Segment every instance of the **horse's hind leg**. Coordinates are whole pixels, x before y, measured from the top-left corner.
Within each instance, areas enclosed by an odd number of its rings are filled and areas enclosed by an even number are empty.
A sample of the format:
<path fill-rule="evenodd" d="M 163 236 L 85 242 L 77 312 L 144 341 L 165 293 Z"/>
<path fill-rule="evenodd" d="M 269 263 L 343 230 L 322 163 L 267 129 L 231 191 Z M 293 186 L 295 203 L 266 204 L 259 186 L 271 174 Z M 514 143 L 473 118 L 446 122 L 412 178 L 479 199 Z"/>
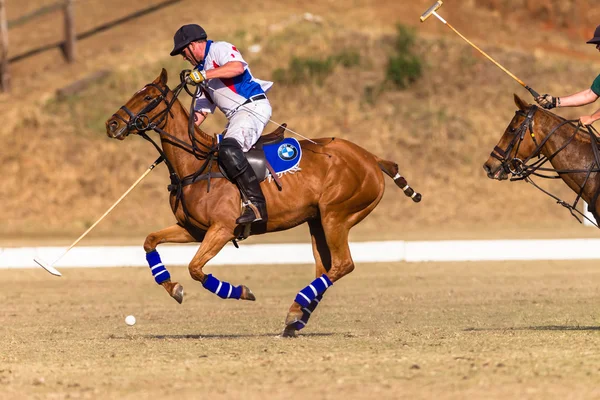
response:
<path fill-rule="evenodd" d="M 344 210 L 351 203 L 341 204 L 334 206 L 321 206 L 321 219 L 320 223 L 321 231 L 318 230 L 316 225 L 310 225 L 313 238 L 313 250 L 317 264 L 317 278 L 308 286 L 298 293 L 286 319 L 286 327 L 282 336 L 295 336 L 298 327 L 298 323 L 302 318 L 302 312 L 304 308 L 316 307 L 325 291 L 334 283 L 354 270 L 355 266 L 351 256 L 348 240 L 349 230 L 368 215 L 378 204 L 383 194 L 383 190 L 380 190 L 377 195 L 372 198 L 368 206 L 354 213 L 349 213 Z"/>
<path fill-rule="evenodd" d="M 316 278 L 320 277 L 328 271 L 331 267 L 331 255 L 325 238 L 325 234 L 320 219 L 316 219 L 308 221 L 312 242 L 313 255 L 316 263 Z M 296 332 L 302 329 L 307 323 L 310 317 L 315 310 L 322 298 L 323 293 L 314 298 L 308 306 L 302 307 L 296 301 L 292 304 L 286 317 L 285 326 L 282 336 L 287 337 L 292 337 L 296 336 Z"/>
<path fill-rule="evenodd" d="M 174 225 L 150 234 L 146 238 L 144 244 L 144 249 L 146 252 L 146 257 L 156 282 L 164 287 L 167 292 L 179 303 L 181 304 L 183 300 L 183 287 L 177 282 L 171 282 L 170 275 L 165 266 L 164 266 L 156 249 L 158 244 L 167 243 L 186 243 L 195 242 L 196 240 L 186 229 L 179 225 Z"/>

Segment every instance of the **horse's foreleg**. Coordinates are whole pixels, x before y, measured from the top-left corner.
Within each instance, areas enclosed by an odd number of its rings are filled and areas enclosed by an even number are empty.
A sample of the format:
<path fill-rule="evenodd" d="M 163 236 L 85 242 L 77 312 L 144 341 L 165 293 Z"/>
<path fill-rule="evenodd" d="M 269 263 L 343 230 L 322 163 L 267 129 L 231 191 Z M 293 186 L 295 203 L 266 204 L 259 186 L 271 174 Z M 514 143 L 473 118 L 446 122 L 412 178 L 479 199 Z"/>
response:
<path fill-rule="evenodd" d="M 320 219 L 308 221 L 312 242 L 312 247 L 316 265 L 315 274 L 317 279 L 327 273 L 331 266 L 331 254 L 325 238 L 324 231 Z M 304 328 L 312 314 L 320 302 L 325 291 L 319 294 L 306 306 L 302 307 L 298 302 L 294 301 L 289 310 L 285 322 L 286 327 L 281 335 L 285 337 L 292 337 L 296 336 L 296 332 Z"/>
<path fill-rule="evenodd" d="M 231 231 L 223 227 L 211 226 L 207 232 L 205 237 L 198 251 L 190 263 L 189 267 L 189 271 L 192 278 L 202 283 L 204 288 L 224 299 L 239 299 L 255 301 L 255 297 L 248 287 L 243 285 L 233 286 L 229 282 L 221 281 L 211 274 L 204 274 L 203 269 L 207 262 L 217 255 L 227 242 L 235 238 Z"/>
<path fill-rule="evenodd" d="M 166 268 L 162 262 L 156 248 L 158 244 L 167 243 L 188 243 L 196 241 L 187 230 L 179 225 L 174 225 L 150 234 L 146 238 L 144 244 L 144 249 L 146 252 L 146 257 L 150 268 L 156 283 L 162 285 L 165 289 L 177 302 L 181 304 L 183 300 L 183 287 L 177 282 L 171 282 L 170 275 Z"/>

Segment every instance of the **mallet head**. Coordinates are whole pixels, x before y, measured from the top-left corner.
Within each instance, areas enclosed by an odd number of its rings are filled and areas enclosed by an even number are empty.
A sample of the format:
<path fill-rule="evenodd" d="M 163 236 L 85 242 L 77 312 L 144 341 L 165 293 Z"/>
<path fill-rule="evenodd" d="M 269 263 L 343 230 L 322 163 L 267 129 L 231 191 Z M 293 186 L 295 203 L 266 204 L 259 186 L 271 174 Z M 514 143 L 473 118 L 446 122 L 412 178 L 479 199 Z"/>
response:
<path fill-rule="evenodd" d="M 423 22 L 443 5 L 443 1 L 442 0 L 438 0 L 435 4 L 428 9 L 420 18 L 421 22 Z"/>
<path fill-rule="evenodd" d="M 46 271 L 55 276 L 62 276 L 62 274 L 55 268 L 51 265 L 45 262 L 38 258 L 34 258 L 34 262 L 46 270 Z"/>

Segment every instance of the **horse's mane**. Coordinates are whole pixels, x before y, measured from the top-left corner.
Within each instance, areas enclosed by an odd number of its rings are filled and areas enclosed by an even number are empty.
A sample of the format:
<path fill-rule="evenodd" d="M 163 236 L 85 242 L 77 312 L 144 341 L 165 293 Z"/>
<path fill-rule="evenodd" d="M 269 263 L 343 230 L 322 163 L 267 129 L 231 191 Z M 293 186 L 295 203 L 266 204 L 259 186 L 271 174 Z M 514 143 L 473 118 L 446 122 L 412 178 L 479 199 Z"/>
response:
<path fill-rule="evenodd" d="M 576 126 L 575 120 L 568 120 L 563 117 L 556 114 L 548 110 L 539 107 L 538 111 L 542 111 L 544 115 L 545 115 L 557 121 L 557 125 L 563 123 L 564 123 L 563 129 L 564 127 L 568 126 L 574 130 L 579 128 L 577 124 Z M 587 130 L 583 130 L 580 127 L 577 133 L 577 139 L 583 142 L 591 143 L 591 140 L 587 134 Z"/>

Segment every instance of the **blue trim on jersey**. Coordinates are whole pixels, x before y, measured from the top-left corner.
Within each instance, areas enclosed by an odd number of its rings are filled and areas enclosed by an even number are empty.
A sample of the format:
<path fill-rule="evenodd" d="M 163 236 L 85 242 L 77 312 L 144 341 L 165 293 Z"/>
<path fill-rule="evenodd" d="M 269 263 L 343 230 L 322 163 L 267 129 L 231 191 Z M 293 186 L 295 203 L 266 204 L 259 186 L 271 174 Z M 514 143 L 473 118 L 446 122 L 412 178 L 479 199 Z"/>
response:
<path fill-rule="evenodd" d="M 243 73 L 233 78 L 233 82 L 236 93 L 245 98 L 248 99 L 253 96 L 265 93 L 259 83 L 252 81 L 252 77 L 248 69 L 245 69 Z"/>
<path fill-rule="evenodd" d="M 225 79 L 221 79 L 226 86 L 229 86 L 230 82 L 233 83 L 234 92 L 248 99 L 253 96 L 265 93 L 260 84 L 252 80 L 252 76 L 246 68 L 243 73 L 233 78 Z M 200 71 L 205 69 L 205 62 L 213 42 L 212 40 L 208 40 L 205 48 L 204 59 L 194 68 Z"/>
<path fill-rule="evenodd" d="M 202 71 L 204 68 L 205 63 L 207 55 L 208 55 L 211 45 L 213 42 L 212 40 L 208 40 L 205 48 L 204 59 L 194 68 L 200 71 Z"/>

